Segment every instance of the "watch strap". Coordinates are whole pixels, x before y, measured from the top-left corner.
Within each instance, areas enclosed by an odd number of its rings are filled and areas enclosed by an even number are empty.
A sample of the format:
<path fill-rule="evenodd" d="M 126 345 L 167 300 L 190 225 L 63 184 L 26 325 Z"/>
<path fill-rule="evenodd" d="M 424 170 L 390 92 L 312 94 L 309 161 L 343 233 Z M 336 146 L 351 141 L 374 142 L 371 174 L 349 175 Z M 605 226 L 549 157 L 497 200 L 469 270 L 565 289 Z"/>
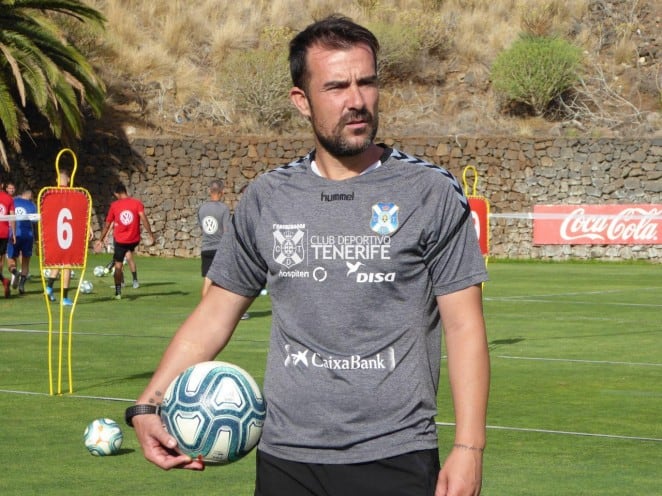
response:
<path fill-rule="evenodd" d="M 151 414 L 158 414 L 159 410 L 159 406 L 148 404 L 136 404 L 126 409 L 125 414 L 125 421 L 128 426 L 133 427 L 133 423 L 132 418 L 138 415 Z"/>

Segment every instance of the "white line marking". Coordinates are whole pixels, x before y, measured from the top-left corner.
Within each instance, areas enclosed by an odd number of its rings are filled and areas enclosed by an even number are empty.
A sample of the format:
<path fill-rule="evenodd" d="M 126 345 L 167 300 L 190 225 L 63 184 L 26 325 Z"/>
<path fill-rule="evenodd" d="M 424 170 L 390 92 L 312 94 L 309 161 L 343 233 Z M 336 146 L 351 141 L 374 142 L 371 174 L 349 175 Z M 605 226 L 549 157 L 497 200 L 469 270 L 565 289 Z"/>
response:
<path fill-rule="evenodd" d="M 136 337 L 150 339 L 171 339 L 173 336 L 149 336 L 132 334 L 118 333 L 106 333 L 73 331 L 71 335 L 78 336 L 89 336 L 112 337 Z M 13 333 L 40 334 L 47 334 L 49 330 L 23 329 L 0 328 L 0 332 Z M 54 334 L 59 334 L 59 329 L 54 328 L 51 332 Z M 62 331 L 68 334 L 68 327 Z"/>
<path fill-rule="evenodd" d="M 485 301 L 496 301 L 516 303 L 550 303 L 557 304 L 561 303 L 565 304 L 582 305 L 602 305 L 626 307 L 641 307 L 662 308 L 662 304 L 625 303 L 621 302 L 597 301 L 571 300 L 560 300 L 542 299 L 527 297 L 503 297 L 501 298 L 485 297 Z"/>
<path fill-rule="evenodd" d="M 502 213 L 490 213 L 488 218 L 503 219 L 521 219 L 530 220 L 539 219 L 564 220 L 570 216 L 570 213 L 546 213 L 540 212 L 536 213 L 530 212 L 506 212 Z M 595 218 L 609 220 L 621 217 L 621 213 L 617 214 L 597 214 L 585 215 L 581 217 L 591 216 Z M 656 215 L 649 216 L 648 215 L 638 215 L 628 216 L 628 218 L 640 220 L 643 219 L 658 220 L 662 220 L 662 216 Z"/>
<path fill-rule="evenodd" d="M 593 433 L 553 430 L 547 429 L 526 428 L 486 425 L 487 429 L 496 430 L 505 430 L 523 432 L 530 432 L 547 434 L 568 435 L 573 436 L 594 437 L 614 439 L 643 441 L 662 442 L 662 438 L 643 437 L 637 436 L 618 435 Z M 436 422 L 436 425 L 445 427 L 447 426 L 454 427 L 455 423 Z"/>
<path fill-rule="evenodd" d="M 615 365 L 641 366 L 662 367 L 662 363 L 631 362 L 617 361 L 601 361 L 597 360 L 575 359 L 553 358 L 530 357 L 499 355 L 495 355 L 496 358 L 519 360 L 542 361 L 559 362 L 582 363 L 594 364 Z"/>
<path fill-rule="evenodd" d="M 129 402 L 134 403 L 136 399 L 119 398 L 111 397 L 95 396 L 81 395 L 64 393 L 62 394 L 53 396 L 64 396 L 72 398 L 83 399 L 89 399 L 109 401 Z M 8 390 L 0 389 L 0 393 L 17 394 L 25 395 L 42 396 L 51 396 L 50 394 L 42 392 L 21 391 L 17 390 Z"/>
<path fill-rule="evenodd" d="M 545 429 L 527 428 L 487 425 L 487 429 L 496 430 L 505 430 L 523 432 L 531 432 L 548 434 L 608 438 L 612 439 L 631 440 L 645 441 L 662 442 L 662 438 L 619 435 L 565 431 Z M 66 393 L 60 396 L 79 399 L 86 399 L 134 403 L 135 399 L 109 397 L 69 394 Z M 29 395 L 40 396 L 50 396 L 49 394 L 36 392 L 0 389 L 0 393 Z M 436 426 L 455 427 L 455 423 L 439 422 L 435 422 Z"/>

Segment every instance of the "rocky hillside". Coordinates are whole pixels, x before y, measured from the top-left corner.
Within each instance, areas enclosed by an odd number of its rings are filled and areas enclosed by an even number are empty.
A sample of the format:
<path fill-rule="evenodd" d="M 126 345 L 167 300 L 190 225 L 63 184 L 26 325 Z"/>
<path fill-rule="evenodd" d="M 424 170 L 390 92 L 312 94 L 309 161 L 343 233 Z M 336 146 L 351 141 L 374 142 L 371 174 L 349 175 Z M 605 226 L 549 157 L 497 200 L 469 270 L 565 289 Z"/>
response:
<path fill-rule="evenodd" d="M 585 72 L 582 85 L 567 99 L 565 111 L 543 117 L 527 115 L 513 108 L 504 108 L 491 88 L 489 64 L 451 56 L 407 82 L 383 86 L 381 109 L 381 135 L 469 135 L 502 134 L 528 136 L 548 135 L 605 137 L 662 136 L 662 3 L 658 0 L 590 0 L 587 14 L 576 20 L 575 32 L 588 33 L 584 45 L 592 47 L 585 54 Z M 114 80 L 109 88 L 111 106 L 100 126 L 120 128 L 128 135 L 190 135 L 201 132 L 227 134 L 251 133 L 262 134 L 274 132 L 270 129 L 248 128 L 228 123 L 220 125 L 201 116 L 183 119 L 177 108 L 164 108 L 164 94 L 169 90 L 158 84 L 138 84 Z M 305 128 L 294 128 L 289 133 L 305 132 Z"/>

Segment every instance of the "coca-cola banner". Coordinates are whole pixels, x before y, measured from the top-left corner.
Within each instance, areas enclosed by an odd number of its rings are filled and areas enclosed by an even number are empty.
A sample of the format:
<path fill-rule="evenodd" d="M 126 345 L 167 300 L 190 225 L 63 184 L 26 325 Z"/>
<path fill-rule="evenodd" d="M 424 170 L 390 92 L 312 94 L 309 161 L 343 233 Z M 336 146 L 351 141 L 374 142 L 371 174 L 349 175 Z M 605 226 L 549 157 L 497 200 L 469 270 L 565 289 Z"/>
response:
<path fill-rule="evenodd" d="M 631 204 L 627 205 L 534 205 L 533 241 L 535 245 L 564 244 L 610 244 L 629 245 L 662 244 L 662 204 Z"/>

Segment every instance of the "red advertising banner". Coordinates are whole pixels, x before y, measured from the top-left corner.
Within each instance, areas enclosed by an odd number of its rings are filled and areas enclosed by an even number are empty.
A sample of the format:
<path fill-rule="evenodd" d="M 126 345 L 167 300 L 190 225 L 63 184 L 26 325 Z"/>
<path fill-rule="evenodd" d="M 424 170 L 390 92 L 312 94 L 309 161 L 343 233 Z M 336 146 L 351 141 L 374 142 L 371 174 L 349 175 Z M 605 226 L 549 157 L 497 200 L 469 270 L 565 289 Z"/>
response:
<path fill-rule="evenodd" d="M 85 263 L 88 237 L 88 227 L 91 208 L 91 198 L 86 190 L 74 188 L 57 188 L 45 188 L 40 195 L 39 209 L 41 214 L 41 242 L 43 262 L 43 267 L 83 267 Z"/>
<path fill-rule="evenodd" d="M 472 217 L 478 238 L 481 252 L 483 256 L 487 256 L 489 253 L 489 204 L 486 198 L 477 196 L 468 196 L 468 200 L 470 205 Z"/>
<path fill-rule="evenodd" d="M 629 245 L 662 244 L 662 204 L 631 204 L 627 205 L 534 205 L 533 241 L 534 245 L 565 244 L 610 244 Z"/>

